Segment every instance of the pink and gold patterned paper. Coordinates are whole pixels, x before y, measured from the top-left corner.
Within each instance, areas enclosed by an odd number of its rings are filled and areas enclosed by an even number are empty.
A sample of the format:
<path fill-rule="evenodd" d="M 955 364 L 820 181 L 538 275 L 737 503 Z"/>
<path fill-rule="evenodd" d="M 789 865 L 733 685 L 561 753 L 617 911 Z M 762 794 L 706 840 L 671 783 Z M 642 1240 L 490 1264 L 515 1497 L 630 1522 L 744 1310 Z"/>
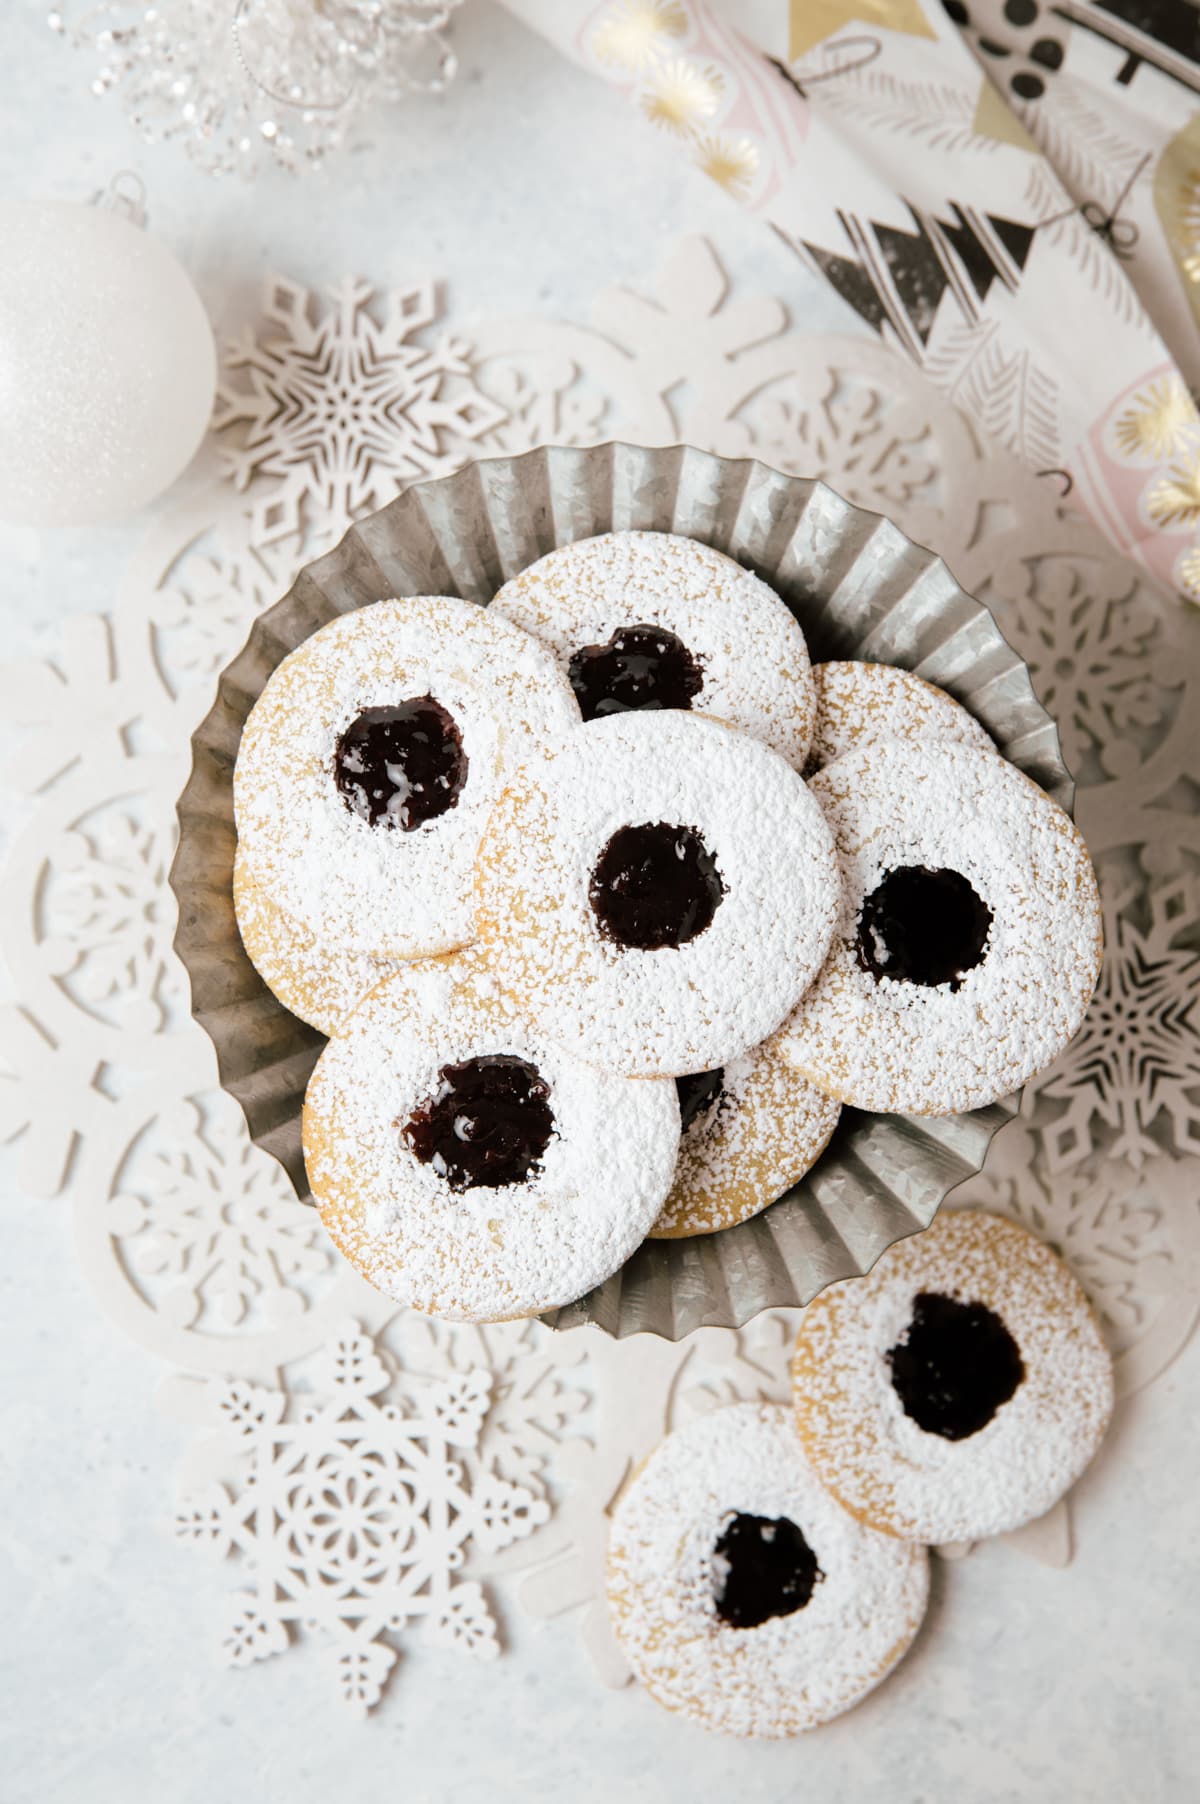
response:
<path fill-rule="evenodd" d="M 1008 102 L 1045 88 L 1055 54 L 1035 35 L 1020 56 L 990 36 L 958 0 L 945 11 L 932 0 L 796 0 L 779 6 L 777 56 L 753 44 L 705 0 L 506 0 L 511 9 L 577 61 L 620 88 L 651 125 L 677 138 L 681 151 L 747 208 L 764 216 L 809 268 L 819 272 L 886 344 L 915 362 L 991 438 L 1061 484 L 1115 544 L 1189 599 L 1200 600 L 1200 418 L 1180 368 L 1200 367 L 1188 308 L 1143 304 L 1130 275 L 1161 296 L 1165 276 L 1178 288 L 1175 266 L 1163 252 L 1130 262 L 1120 209 L 1081 200 L 1079 156 L 1064 125 L 1042 149 Z M 1037 25 L 1038 0 L 1011 0 L 1010 14 Z M 979 64 L 1010 64 L 1013 70 L 1004 93 Z M 970 0 L 981 22 L 1002 10 L 1004 0 Z M 1182 129 L 1179 104 L 1163 113 L 1163 131 Z M 1197 273 L 1200 278 L 1200 150 L 1197 146 Z M 1119 12 L 1124 0 L 1109 0 L 1106 8 L 1068 6 L 1066 12 Z"/>

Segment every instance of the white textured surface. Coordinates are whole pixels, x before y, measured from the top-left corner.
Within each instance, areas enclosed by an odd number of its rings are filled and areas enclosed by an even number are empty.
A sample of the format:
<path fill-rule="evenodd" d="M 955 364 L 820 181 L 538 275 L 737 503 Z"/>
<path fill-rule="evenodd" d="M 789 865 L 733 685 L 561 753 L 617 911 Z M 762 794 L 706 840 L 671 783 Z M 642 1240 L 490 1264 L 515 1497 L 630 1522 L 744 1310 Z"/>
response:
<path fill-rule="evenodd" d="M 327 1227 L 372 1284 L 396 1300 L 454 1320 L 490 1321 L 537 1314 L 569 1303 L 611 1275 L 643 1239 L 670 1187 L 678 1145 L 679 1111 L 672 1082 L 641 1082 L 597 1071 L 551 1044 L 535 1025 L 524 1023 L 469 956 L 402 968 L 371 992 L 325 1049 L 309 1083 L 304 1108 L 305 1165 Z M 548 1086 L 554 1130 L 535 1171 L 524 1183 L 453 1190 L 431 1163 L 421 1163 L 402 1137 L 401 1126 L 438 1090 L 443 1067 L 498 1054 L 528 1061 Z"/>
<path fill-rule="evenodd" d="M 744 1404 L 714 1412 L 675 1431 L 632 1480 L 614 1508 L 609 1550 L 608 1591 L 617 1636 L 638 1677 L 665 1707 L 718 1732 L 744 1737 L 779 1738 L 811 1729 L 850 1708 L 884 1678 L 912 1643 L 929 1595 L 926 1550 L 863 1527 L 826 1492 L 803 1456 L 787 1408 Z M 738 1630 L 720 1620 L 715 1603 L 714 1545 L 733 1515 L 789 1520 L 798 1527 L 816 1560 L 818 1575 L 803 1609 Z"/>
<path fill-rule="evenodd" d="M 1074 1498 L 1077 1561 L 1053 1574 L 999 1544 L 949 1568 L 936 1561 L 928 1625 L 898 1673 L 858 1710 L 797 1746 L 727 1744 L 671 1720 L 638 1692 L 599 1689 L 574 1609 L 551 1622 L 505 1612 L 505 1658 L 466 1680 L 456 1655 L 411 1644 L 394 1693 L 366 1727 L 342 1717 L 315 1649 L 234 1673 L 217 1656 L 223 1589 L 241 1578 L 170 1544 L 166 1504 L 169 1473 L 196 1433 L 155 1410 L 149 1334 L 164 1359 L 212 1368 L 222 1356 L 216 1335 L 170 1330 L 126 1286 L 104 1288 L 99 1275 L 132 1264 L 141 1236 L 106 1236 L 104 1196 L 126 1142 L 103 1142 L 99 1104 L 79 1197 L 30 1203 L 28 1133 L 0 1162 L 5 1248 L 0 1294 L 5 1451 L 3 1795 L 7 1804 L 122 1804 L 154 1784 L 176 1804 L 205 1804 L 252 1789 L 263 1804 L 320 1804 L 349 1792 L 372 1798 L 393 1774 L 421 1804 L 522 1804 L 536 1796 L 681 1804 L 716 1796 L 753 1804 L 793 1804 L 800 1793 L 833 1804 L 1019 1804 L 1049 1796 L 1087 1804 L 1191 1804 L 1200 1757 L 1200 1721 L 1193 1707 L 1200 1624 L 1185 1595 L 1200 1478 L 1200 1344 L 1194 1344 L 1125 1410 Z M 891 510 L 1000 605 L 1061 718 L 1076 768 L 1130 753 L 1131 734 L 1111 728 L 1116 701 L 1145 683 L 1154 636 L 1152 599 L 1077 521 L 1049 524 L 1047 495 L 1005 469 L 985 471 L 952 412 L 937 405 L 933 455 L 913 473 L 909 443 L 930 417 L 904 364 L 866 338 L 829 349 L 809 339 L 853 320 L 768 232 L 682 166 L 673 141 L 634 128 L 625 105 L 477 0 L 458 31 L 464 74 L 446 101 L 378 120 L 373 144 L 301 190 L 275 179 L 249 189 L 213 185 L 167 151 L 148 156 L 113 106 L 90 98 L 83 69 L 45 30 L 41 6 L 5 9 L 0 32 L 13 82 L 0 129 L 0 169 L 8 191 L 85 197 L 121 165 L 138 164 L 149 181 L 151 224 L 185 261 L 221 331 L 255 318 L 261 276 L 276 268 L 317 285 L 353 269 L 386 283 L 436 269 L 461 307 L 582 319 L 600 288 L 647 285 L 680 232 L 710 231 L 734 280 L 725 304 L 700 330 L 727 333 L 744 390 L 793 370 L 802 382 L 800 428 L 783 406 L 761 416 L 754 444 L 773 462 L 827 463 L 842 490 Z M 1088 1259 L 1089 1277 L 1121 1325 L 1127 1386 L 1146 1385 L 1187 1334 L 1191 1195 L 1113 1163 L 1081 1175 L 1032 1173 L 1021 1129 L 984 1194 L 1049 1219 Z M 1 532 L 0 598 L 8 652 L 61 656 L 63 622 L 108 604 L 145 519 L 126 528 L 45 536 Z M 608 1426 L 586 1470 L 588 1488 L 611 1489 L 687 1400 L 678 1350 L 634 1342 L 607 1349 Z M 537 1593 L 547 1612 L 589 1592 L 587 1512 L 578 1482 L 564 1487 L 580 1540 L 566 1579 L 554 1563 Z M 828 357 L 881 398 L 868 430 L 878 487 L 861 483 L 863 418 L 851 395 L 827 432 Z M 1084 802 L 1117 833 L 1143 791 L 1136 756 Z M 1020 493 L 1020 529 L 965 542 L 983 498 Z M 674 261 L 669 331 L 696 297 L 694 244 Z M 760 346 L 762 308 L 786 293 L 797 335 Z M 1128 949 L 1168 963 L 1169 926 L 1151 923 Z M 117 648 L 125 684 L 143 683 L 134 625 Z M 1184 716 L 1156 767 L 1165 779 L 1185 766 Z M 1095 1085 L 1065 1071 L 1084 1129 L 1095 1107 Z M 206 1207 L 249 1208 L 229 1171 Z M 684 437 L 720 431 L 722 411 L 685 414 Z M 164 1194 L 150 1220 L 167 1224 L 198 1192 Z M 1122 1121 L 1142 1134 L 1133 1084 L 1121 1093 Z M 568 360 L 582 334 L 562 326 L 554 354 Z M 654 306 L 621 343 L 661 326 Z M 934 491 L 939 469 L 956 486 L 949 502 Z M 76 1007 L 61 1016 L 68 1036 L 85 1018 Z M 68 1056 L 100 1057 L 92 1038 Z M 52 980 L 36 979 L 39 1012 Z M 1177 674 L 1164 646 L 1162 682 Z"/>
<path fill-rule="evenodd" d="M 691 707 L 763 739 L 802 770 L 813 731 L 815 701 L 806 644 L 798 623 L 771 588 L 731 559 L 695 541 L 668 533 L 625 532 L 606 534 L 557 549 L 502 586 L 494 605 L 553 650 L 565 670 L 579 649 L 606 643 L 617 629 L 639 625 L 660 626 L 675 634 L 699 664 L 702 686 Z"/>
<path fill-rule="evenodd" d="M 479 935 L 500 981 L 547 1033 L 587 1061 L 634 1075 L 676 1075 L 712 1069 L 763 1040 L 786 1016 L 822 964 L 840 900 L 832 843 L 819 807 L 787 761 L 760 742 L 696 714 L 668 712 L 610 716 L 583 724 L 552 755 L 523 769 L 506 789 L 484 835 L 477 870 Z M 724 886 L 710 925 L 685 943 L 649 949 L 617 944 L 601 934 L 589 899 L 592 874 L 611 838 L 622 828 L 648 823 L 698 832 Z"/>

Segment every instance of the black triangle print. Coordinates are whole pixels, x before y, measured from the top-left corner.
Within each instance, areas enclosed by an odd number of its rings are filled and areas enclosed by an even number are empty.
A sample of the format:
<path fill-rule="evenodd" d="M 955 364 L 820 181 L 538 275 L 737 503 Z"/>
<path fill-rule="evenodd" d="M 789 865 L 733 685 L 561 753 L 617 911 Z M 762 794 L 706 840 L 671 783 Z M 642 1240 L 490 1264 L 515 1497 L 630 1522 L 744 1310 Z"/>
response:
<path fill-rule="evenodd" d="M 856 262 L 803 241 L 806 250 L 836 292 L 851 305 L 860 316 L 880 333 L 887 320 L 887 313 L 870 278 Z"/>
<path fill-rule="evenodd" d="M 995 266 L 984 245 L 957 205 L 952 205 L 953 223 L 939 218 L 937 222 L 947 241 L 954 251 L 978 299 L 985 299 L 996 277 Z"/>
<path fill-rule="evenodd" d="M 1200 15 L 1190 0 L 1097 0 L 1097 10 L 1123 22 L 1135 32 L 1178 53 L 1194 63 L 1200 60 Z M 1135 42 L 1126 46 L 1131 49 L 1141 49 Z"/>
<path fill-rule="evenodd" d="M 877 223 L 874 227 L 876 239 L 909 322 L 923 344 L 927 341 L 933 326 L 938 306 L 948 284 L 947 276 L 923 229 L 912 232 Z"/>
<path fill-rule="evenodd" d="M 988 214 L 987 219 L 1018 269 L 1024 269 L 1034 238 L 1035 228 Z"/>

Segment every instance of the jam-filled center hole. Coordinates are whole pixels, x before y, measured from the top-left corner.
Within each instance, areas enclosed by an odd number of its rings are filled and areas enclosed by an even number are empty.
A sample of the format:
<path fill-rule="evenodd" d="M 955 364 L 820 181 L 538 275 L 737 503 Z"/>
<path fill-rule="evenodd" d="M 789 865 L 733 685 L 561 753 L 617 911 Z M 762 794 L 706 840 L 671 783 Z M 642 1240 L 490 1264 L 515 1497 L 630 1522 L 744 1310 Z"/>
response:
<path fill-rule="evenodd" d="M 889 871 L 862 905 L 857 932 L 858 964 L 878 980 L 884 976 L 925 986 L 947 985 L 956 992 L 964 976 L 984 958 L 993 914 L 965 876 L 952 869 L 902 865 Z"/>
<path fill-rule="evenodd" d="M 639 624 L 616 628 L 607 643 L 582 646 L 571 654 L 567 671 L 584 720 L 630 711 L 689 709 L 704 684 L 701 663 L 677 635 L 661 627 Z"/>
<path fill-rule="evenodd" d="M 719 1067 L 714 1070 L 678 1076 L 675 1081 L 681 1116 L 681 1132 L 686 1134 L 693 1125 L 707 1119 L 722 1095 L 724 1083 L 724 1069 Z"/>
<path fill-rule="evenodd" d="M 698 831 L 691 827 L 660 822 L 623 826 L 609 839 L 593 869 L 589 890 L 591 907 L 604 937 L 623 947 L 650 949 L 682 946 L 709 928 L 725 890 L 716 862 Z"/>
<path fill-rule="evenodd" d="M 886 1355 L 891 1371 L 891 1381 L 906 1414 L 923 1430 L 953 1441 L 964 1440 L 982 1429 L 1014 1394 L 1026 1373 L 1018 1345 L 1003 1320 L 982 1302 L 962 1302 L 939 1292 L 923 1292 L 915 1296 L 910 1326 Z"/>
<path fill-rule="evenodd" d="M 537 1171 L 555 1128 L 548 1084 L 531 1063 L 513 1055 L 493 1054 L 441 1067 L 436 1091 L 403 1123 L 402 1136 L 419 1161 L 432 1165 L 454 1191 L 480 1186 L 500 1187 L 523 1183 Z"/>
<path fill-rule="evenodd" d="M 461 733 L 451 713 L 430 695 L 401 703 L 364 709 L 339 737 L 334 755 L 334 780 L 348 808 L 372 826 L 382 825 L 410 831 L 453 808 L 466 780 L 468 764 Z"/>
<path fill-rule="evenodd" d="M 804 1608 L 809 1602 L 816 1584 L 824 1575 L 813 1552 L 799 1527 L 790 1518 L 769 1518 L 735 1512 L 722 1531 L 712 1553 L 715 1609 L 720 1619 L 734 1629 L 750 1629 L 774 1617 L 788 1616 Z"/>

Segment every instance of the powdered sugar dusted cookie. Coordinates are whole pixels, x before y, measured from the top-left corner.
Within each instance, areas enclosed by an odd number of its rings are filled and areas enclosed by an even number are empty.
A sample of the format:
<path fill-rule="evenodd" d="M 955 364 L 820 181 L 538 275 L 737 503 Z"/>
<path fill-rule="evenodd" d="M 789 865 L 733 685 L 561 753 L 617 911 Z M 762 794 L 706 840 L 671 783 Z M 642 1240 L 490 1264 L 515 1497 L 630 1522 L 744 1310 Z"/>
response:
<path fill-rule="evenodd" d="M 1101 1443 L 1113 1406 L 1113 1365 L 1083 1290 L 1051 1249 L 1022 1226 L 980 1212 L 954 1209 L 939 1216 L 928 1230 L 889 1249 L 867 1276 L 828 1288 L 805 1311 L 792 1365 L 797 1426 L 813 1468 L 842 1503 L 869 1524 L 907 1539 L 929 1543 L 974 1539 L 1011 1530 L 1047 1512 L 1079 1477 Z"/>
<path fill-rule="evenodd" d="M 551 648 L 569 674 L 585 720 L 632 709 L 689 709 L 714 716 L 764 740 L 802 769 L 813 730 L 815 699 L 805 638 L 795 618 L 772 589 L 729 557 L 699 542 L 672 534 L 632 531 L 602 535 L 556 549 L 503 585 L 492 604 Z"/>
<path fill-rule="evenodd" d="M 1055 1058 L 1080 1026 L 1098 976 L 1102 946 L 1101 911 L 1095 878 L 1085 845 L 1066 814 L 1013 766 L 972 746 L 879 740 L 860 745 L 817 774 L 811 784 L 835 836 L 842 880 L 841 913 L 826 965 L 779 1039 L 783 1054 L 805 1077 L 845 1102 L 867 1110 L 937 1115 L 980 1107 L 1014 1090 Z"/>
<path fill-rule="evenodd" d="M 233 788 L 239 840 L 256 881 L 273 903 L 328 945 L 379 956 L 410 957 L 446 951 L 469 940 L 472 932 L 471 874 L 480 835 L 505 773 L 540 745 L 566 733 L 579 718 L 570 686 L 547 652 L 511 622 L 471 603 L 448 597 L 381 602 L 341 616 L 308 639 L 278 666 L 246 721 Z"/>
<path fill-rule="evenodd" d="M 762 742 L 694 714 L 671 712 L 611 716 L 581 725 L 554 753 L 522 770 L 504 791 L 481 846 L 477 870 L 478 930 L 506 992 L 548 1036 L 601 1068 L 633 1075 L 676 1075 L 714 1068 L 756 1044 L 780 1024 L 821 965 L 838 908 L 837 866 L 821 810 L 794 769 Z"/>
<path fill-rule="evenodd" d="M 659 1703 L 712 1730 L 735 1736 L 781 1738 L 815 1727 L 854 1706 L 886 1676 L 908 1650 L 924 1614 L 928 1591 L 927 1555 L 920 1549 L 863 1527 L 830 1496 L 805 1460 L 786 1407 L 744 1403 L 701 1416 L 669 1435 L 630 1481 L 613 1510 L 608 1559 L 608 1598 L 615 1634 L 635 1674 Z"/>
<path fill-rule="evenodd" d="M 837 660 L 812 667 L 817 699 L 816 725 L 808 760 L 808 772 L 818 770 L 866 740 L 883 737 L 927 742 L 947 739 L 974 746 L 983 751 L 996 751 L 991 738 L 974 717 L 947 693 L 910 672 L 890 665 Z"/>
<path fill-rule="evenodd" d="M 239 847 L 234 863 L 233 896 L 239 930 L 246 952 L 268 988 L 296 1016 L 326 1035 L 334 1034 L 350 1011 L 375 984 L 397 967 L 395 962 L 319 945 L 307 928 L 292 920 L 270 901 L 253 877 Z"/>
<path fill-rule="evenodd" d="M 337 1246 L 371 1283 L 398 1302 L 453 1320 L 486 1321 L 532 1315 L 571 1302 L 612 1274 L 643 1239 L 669 1189 L 678 1145 L 679 1111 L 672 1083 L 638 1083 L 584 1066 L 514 1014 L 476 959 L 468 954 L 404 966 L 371 992 L 325 1049 L 310 1080 L 303 1113 L 304 1159 L 323 1222 Z"/>
<path fill-rule="evenodd" d="M 841 1104 L 814 1088 L 783 1060 L 771 1040 L 715 1070 L 675 1079 L 681 1107 L 682 1134 L 674 1181 L 667 1202 L 650 1232 L 652 1238 L 676 1238 L 722 1230 L 752 1217 L 773 1202 L 810 1169 L 826 1145 L 841 1112 Z"/>

